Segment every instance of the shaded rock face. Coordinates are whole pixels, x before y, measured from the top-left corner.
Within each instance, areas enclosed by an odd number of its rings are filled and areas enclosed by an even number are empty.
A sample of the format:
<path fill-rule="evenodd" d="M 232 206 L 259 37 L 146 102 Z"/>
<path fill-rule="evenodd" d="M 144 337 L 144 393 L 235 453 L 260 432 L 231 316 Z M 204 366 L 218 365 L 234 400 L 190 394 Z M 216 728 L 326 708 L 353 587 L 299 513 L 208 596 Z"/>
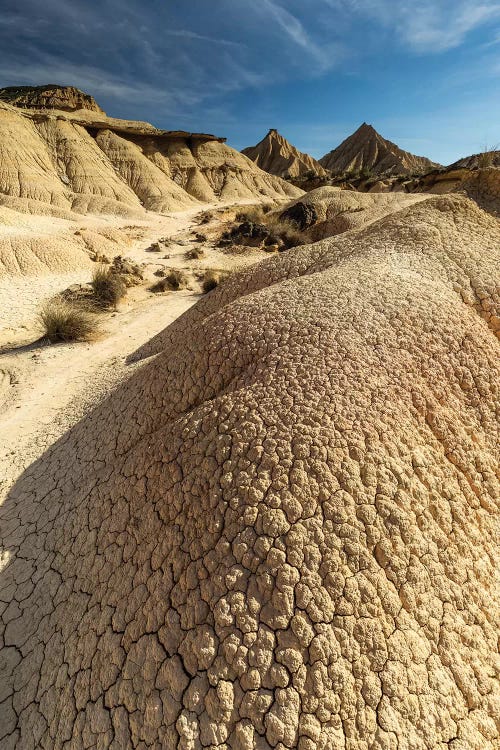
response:
<path fill-rule="evenodd" d="M 14 106 L 30 109 L 55 109 L 65 111 L 73 111 L 83 109 L 105 114 L 93 97 L 72 86 L 45 85 L 43 86 L 31 86 L 7 87 L 0 90 L 0 99 Z"/>
<path fill-rule="evenodd" d="M 499 741 L 498 622 L 498 514 L 496 384 L 500 375 L 498 288 L 500 233 L 498 222 L 463 196 L 429 198 L 356 233 L 285 253 L 228 279 L 153 341 L 142 355 L 159 353 L 25 472 L 0 509 L 4 554 L 0 576 L 0 634 L 3 643 L 0 718 L 2 746 L 16 750 L 106 748 L 256 750 L 396 750 L 497 750 Z"/>
<path fill-rule="evenodd" d="M 310 173 L 326 177 L 327 173 L 321 164 L 309 155 L 298 150 L 274 129 L 271 129 L 263 140 L 255 146 L 243 149 L 242 153 L 253 161 L 263 170 L 279 177 L 301 177 Z"/>
<path fill-rule="evenodd" d="M 365 170 L 375 174 L 390 172 L 401 174 L 416 172 L 425 172 L 439 166 L 427 158 L 414 155 L 401 149 L 395 144 L 385 139 L 370 125 L 363 123 L 357 131 L 350 136 L 337 147 L 319 160 L 322 166 L 335 174 L 341 174 L 345 172 L 357 172 Z"/>
<path fill-rule="evenodd" d="M 293 222 L 298 226 L 300 230 L 304 230 L 314 225 L 318 221 L 318 216 L 315 207 L 312 203 L 305 203 L 302 201 L 298 201 L 288 208 L 280 215 L 282 219 Z"/>

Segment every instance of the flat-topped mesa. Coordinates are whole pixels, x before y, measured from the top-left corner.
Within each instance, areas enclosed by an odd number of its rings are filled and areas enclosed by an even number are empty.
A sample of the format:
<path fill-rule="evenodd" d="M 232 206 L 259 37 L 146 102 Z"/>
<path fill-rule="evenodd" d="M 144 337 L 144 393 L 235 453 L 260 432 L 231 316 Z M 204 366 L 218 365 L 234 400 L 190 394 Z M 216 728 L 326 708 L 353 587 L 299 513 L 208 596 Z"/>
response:
<path fill-rule="evenodd" d="M 338 146 L 319 160 L 320 164 L 335 175 L 347 172 L 359 172 L 366 171 L 375 174 L 391 173 L 396 174 L 425 173 L 439 166 L 426 157 L 416 156 L 399 148 L 396 144 L 383 138 L 372 125 L 363 122 L 361 126 Z"/>
<path fill-rule="evenodd" d="M 321 176 L 326 176 L 326 171 L 315 159 L 308 154 L 301 152 L 279 133 L 277 129 L 271 127 L 264 139 L 254 146 L 243 149 L 242 153 L 253 161 L 262 169 L 271 174 L 282 177 L 296 178 L 311 174 Z"/>
<path fill-rule="evenodd" d="M 64 86 L 56 84 L 48 84 L 40 86 L 13 86 L 0 89 L 0 99 L 14 106 L 27 109 L 53 109 L 70 112 L 84 109 L 103 114 L 105 113 L 92 96 L 72 86 Z"/>

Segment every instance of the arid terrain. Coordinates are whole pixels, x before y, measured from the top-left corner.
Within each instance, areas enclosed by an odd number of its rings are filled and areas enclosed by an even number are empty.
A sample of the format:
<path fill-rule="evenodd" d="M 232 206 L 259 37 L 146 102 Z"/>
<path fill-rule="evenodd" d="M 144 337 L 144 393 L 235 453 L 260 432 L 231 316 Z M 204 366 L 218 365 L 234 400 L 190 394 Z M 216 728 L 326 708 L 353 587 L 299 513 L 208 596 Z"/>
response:
<path fill-rule="evenodd" d="M 0 99 L 0 747 L 9 750 L 126 750 L 496 750 L 500 747 L 498 483 L 498 386 L 500 371 L 500 173 L 495 160 L 470 159 L 443 169 L 379 140 L 376 131 L 356 132 L 356 152 L 379 164 L 424 170 L 412 190 L 392 189 L 401 175 L 376 174 L 377 190 L 327 184 L 305 191 L 267 171 L 214 135 L 159 130 L 147 123 L 109 118 L 93 98 L 73 87 L 3 88 Z M 93 318 L 97 330 L 85 340 L 52 340 L 39 314 L 54 301 Z M 270 171 L 305 174 L 317 164 L 271 130 L 260 154 Z M 113 304 L 96 304 L 98 273 L 123 288 Z M 330 154 L 342 170 L 361 167 L 349 142 Z"/>

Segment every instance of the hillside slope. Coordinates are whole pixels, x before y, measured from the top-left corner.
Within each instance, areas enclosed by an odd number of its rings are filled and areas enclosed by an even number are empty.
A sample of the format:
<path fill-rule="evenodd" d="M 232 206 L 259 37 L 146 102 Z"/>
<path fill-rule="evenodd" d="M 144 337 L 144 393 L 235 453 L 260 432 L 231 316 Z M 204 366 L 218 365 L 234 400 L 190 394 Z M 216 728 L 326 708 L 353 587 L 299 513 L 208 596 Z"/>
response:
<path fill-rule="evenodd" d="M 320 164 L 334 174 L 341 174 L 345 172 L 357 172 L 365 170 L 375 174 L 381 174 L 386 172 L 400 174 L 429 171 L 439 165 L 424 157 L 416 156 L 401 149 L 395 144 L 385 139 L 370 125 L 363 123 L 353 134 L 346 139 L 336 148 L 328 153 L 319 160 Z"/>
<path fill-rule="evenodd" d="M 256 163 L 260 168 L 269 173 L 281 177 L 300 177 L 312 172 L 320 176 L 326 176 L 327 172 L 313 157 L 298 150 L 275 129 L 270 129 L 267 135 L 257 145 L 243 149 L 242 153 Z"/>
<path fill-rule="evenodd" d="M 462 195 L 427 199 L 357 232 L 286 252 L 230 278 L 155 339 L 159 356 L 154 357 L 25 472 L 0 509 L 5 560 L 0 580 L 3 650 L 1 719 L 5 746 L 14 749 L 68 747 L 269 750 L 327 750 L 406 747 L 421 750 L 496 750 L 499 741 L 498 620 L 498 515 L 496 384 L 500 376 L 498 286 L 500 231 L 499 222 Z"/>
<path fill-rule="evenodd" d="M 75 109 L 76 104 L 87 103 L 84 93 L 79 99 L 71 91 L 61 90 L 49 97 L 36 92 L 31 96 L 26 93 L 16 99 L 9 89 L 0 90 L 0 204 L 22 211 L 67 217 L 68 212 L 113 214 L 136 217 L 148 210 L 162 213 L 191 207 L 198 202 L 293 197 L 302 192 L 281 180 L 262 171 L 251 161 L 225 144 L 223 139 L 205 134 L 158 130 L 147 123 L 108 118 L 97 105 L 90 109 Z M 68 97 L 67 110 L 62 109 L 66 93 Z M 2 98 L 17 102 L 20 106 L 5 103 Z M 51 101 L 57 108 L 49 108 Z"/>

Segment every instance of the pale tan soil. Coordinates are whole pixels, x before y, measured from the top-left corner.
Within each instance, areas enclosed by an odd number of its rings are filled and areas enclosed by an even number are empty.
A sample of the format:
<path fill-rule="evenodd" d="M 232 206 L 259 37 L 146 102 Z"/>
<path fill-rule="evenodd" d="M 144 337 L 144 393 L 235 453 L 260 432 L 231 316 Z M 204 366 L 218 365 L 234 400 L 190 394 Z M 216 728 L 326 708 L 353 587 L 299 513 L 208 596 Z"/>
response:
<path fill-rule="evenodd" d="M 468 198 L 454 195 L 423 200 L 361 229 L 281 253 L 234 276 L 163 330 L 141 353 L 152 355 L 22 474 L 0 509 L 5 556 L 0 579 L 0 642 L 2 653 L 0 720 L 4 750 L 83 750 L 87 748 L 162 750 L 499 750 L 498 612 L 498 402 L 500 310 L 498 292 L 500 224 Z"/>
<path fill-rule="evenodd" d="M 205 205 L 202 211 L 211 211 L 214 219 L 208 224 L 199 225 L 200 206 L 168 216 L 148 215 L 148 221 L 137 221 L 131 224 L 117 217 L 88 217 L 76 223 L 49 217 L 22 215 L 13 212 L 0 214 L 0 238 L 16 235 L 40 237 L 59 235 L 66 241 L 76 231 L 82 234 L 92 232 L 101 237 L 117 235 L 121 242 L 106 245 L 110 255 L 120 254 L 140 265 L 144 278 L 143 283 L 130 289 L 116 312 L 101 315 L 101 334 L 96 342 L 50 345 L 36 343 L 42 332 L 36 318 L 42 302 L 72 285 L 89 282 L 95 265 L 89 261 L 84 268 L 70 273 L 50 273 L 48 268 L 41 276 L 16 274 L 0 278 L 0 432 L 2 436 L 0 456 L 0 488 L 7 490 L 21 470 L 25 468 L 70 427 L 116 383 L 130 374 L 134 366 L 126 364 L 126 359 L 198 300 L 201 292 L 198 276 L 208 269 L 228 271 L 254 263 L 267 255 L 259 250 L 232 257 L 212 247 L 225 223 L 239 208 Z M 160 279 L 153 272 L 160 269 L 182 269 L 188 277 L 188 289 L 158 294 L 150 292 L 150 286 Z M 192 247 L 204 247 L 204 257 L 197 260 L 186 259 L 186 252 Z M 194 242 L 196 231 L 207 235 L 207 243 Z M 150 252 L 151 244 L 161 239 L 161 252 Z"/>

